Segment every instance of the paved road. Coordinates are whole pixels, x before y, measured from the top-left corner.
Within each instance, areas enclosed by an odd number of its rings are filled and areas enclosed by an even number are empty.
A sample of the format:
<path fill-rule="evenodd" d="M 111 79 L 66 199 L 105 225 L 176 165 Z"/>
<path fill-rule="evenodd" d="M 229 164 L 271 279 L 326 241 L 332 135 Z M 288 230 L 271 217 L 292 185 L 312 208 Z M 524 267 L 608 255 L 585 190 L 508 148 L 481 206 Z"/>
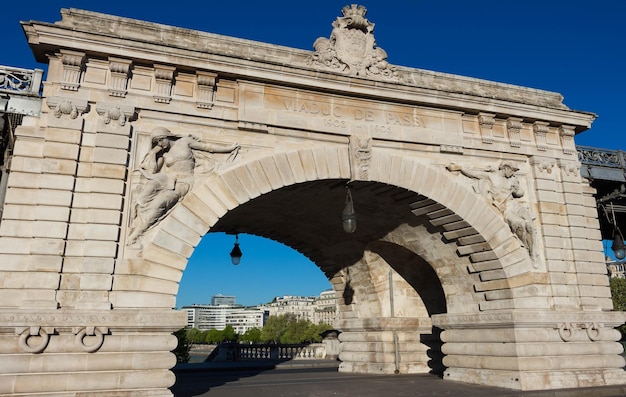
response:
<path fill-rule="evenodd" d="M 177 381 L 172 391 L 176 397 L 206 396 L 211 397 L 352 397 L 396 397 L 404 396 L 421 397 L 442 396 L 489 397 L 493 396 L 504 397 L 621 397 L 626 396 L 626 387 L 614 387 L 553 391 L 522 392 L 492 387 L 471 385 L 463 383 L 443 380 L 435 375 L 423 374 L 403 375 L 340 374 L 334 366 L 319 367 L 294 366 L 278 366 L 273 369 L 233 369 L 175 370 Z"/>

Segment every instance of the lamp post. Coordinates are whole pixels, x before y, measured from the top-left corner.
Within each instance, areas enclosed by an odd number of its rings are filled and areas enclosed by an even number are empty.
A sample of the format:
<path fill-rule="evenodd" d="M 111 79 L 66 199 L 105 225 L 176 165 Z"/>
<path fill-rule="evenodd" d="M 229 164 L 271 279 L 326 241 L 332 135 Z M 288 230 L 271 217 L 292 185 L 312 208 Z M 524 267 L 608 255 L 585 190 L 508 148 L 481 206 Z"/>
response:
<path fill-rule="evenodd" d="M 233 265 L 238 265 L 240 262 L 242 256 L 242 252 L 240 248 L 239 247 L 238 238 L 238 234 L 236 234 L 236 238 L 233 249 L 232 249 L 230 253 L 231 261 Z"/>

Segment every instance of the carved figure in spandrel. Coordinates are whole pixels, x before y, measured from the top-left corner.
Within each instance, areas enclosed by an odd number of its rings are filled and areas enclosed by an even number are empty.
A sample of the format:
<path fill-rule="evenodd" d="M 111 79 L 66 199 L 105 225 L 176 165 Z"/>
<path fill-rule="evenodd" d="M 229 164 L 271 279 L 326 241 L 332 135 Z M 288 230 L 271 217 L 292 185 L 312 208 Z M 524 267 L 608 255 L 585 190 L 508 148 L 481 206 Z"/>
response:
<path fill-rule="evenodd" d="M 138 170 L 146 179 L 134 203 L 128 244 L 133 244 L 147 230 L 163 218 L 174 205 L 188 193 L 193 183 L 195 173 L 204 173 L 213 171 L 216 166 L 215 160 L 207 153 L 231 153 L 227 162 L 233 161 L 239 148 L 237 143 L 221 146 L 205 143 L 190 135 L 184 136 L 176 136 L 167 129 L 162 127 L 156 127 L 151 134 L 151 149 L 145 156 Z"/>
<path fill-rule="evenodd" d="M 459 172 L 466 176 L 477 180 L 474 190 L 482 195 L 500 212 L 512 231 L 527 249 L 532 259 L 535 259 L 535 237 L 536 231 L 533 222 L 535 218 L 529 209 L 518 200 L 524 196 L 525 192 L 520 185 L 519 180 L 515 174 L 520 169 L 509 162 L 502 162 L 497 170 L 489 165 L 484 171 L 471 169 L 451 163 L 445 167 L 450 172 Z"/>

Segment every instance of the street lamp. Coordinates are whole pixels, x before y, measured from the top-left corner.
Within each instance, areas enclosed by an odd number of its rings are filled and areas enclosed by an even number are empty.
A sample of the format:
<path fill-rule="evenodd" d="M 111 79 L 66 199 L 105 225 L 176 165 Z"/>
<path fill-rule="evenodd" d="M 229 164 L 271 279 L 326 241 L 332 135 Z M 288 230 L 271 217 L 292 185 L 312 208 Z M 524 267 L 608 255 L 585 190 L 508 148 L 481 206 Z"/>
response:
<path fill-rule="evenodd" d="M 600 203 L 599 206 L 602 209 L 607 220 L 613 227 L 613 240 L 611 248 L 615 256 L 619 260 L 623 260 L 626 256 L 626 247 L 624 244 L 624 239 L 622 234 L 617 224 L 617 220 L 615 214 L 615 210 L 612 202 L 609 202 L 608 209 L 607 206 Z"/>
<path fill-rule="evenodd" d="M 342 215 L 342 222 L 343 228 L 346 233 L 352 233 L 356 230 L 357 224 L 357 217 L 354 210 L 353 202 L 351 192 L 349 185 L 346 185 L 346 203 Z"/>
<path fill-rule="evenodd" d="M 239 247 L 238 238 L 238 234 L 236 234 L 236 238 L 233 249 L 232 249 L 230 253 L 231 261 L 233 265 L 238 265 L 240 262 L 242 256 L 242 252 L 240 248 Z"/>
<path fill-rule="evenodd" d="M 613 251 L 616 258 L 620 260 L 624 259 L 626 256 L 626 246 L 624 245 L 624 241 L 620 231 L 616 225 L 614 232 L 614 237 L 613 242 L 611 248 Z"/>

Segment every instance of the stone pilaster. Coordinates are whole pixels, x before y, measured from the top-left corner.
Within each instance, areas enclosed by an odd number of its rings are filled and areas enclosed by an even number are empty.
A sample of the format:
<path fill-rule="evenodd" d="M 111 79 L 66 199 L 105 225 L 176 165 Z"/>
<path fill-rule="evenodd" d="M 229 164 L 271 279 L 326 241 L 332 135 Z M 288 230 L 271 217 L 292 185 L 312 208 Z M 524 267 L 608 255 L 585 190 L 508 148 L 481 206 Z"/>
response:
<path fill-rule="evenodd" d="M 9 177 L 2 223 L 0 227 L 0 251 L 4 256 L 0 264 L 1 276 L 0 302 L 2 307 L 12 307 L 57 309 L 56 293 L 62 268 L 62 257 L 66 249 L 66 241 L 74 181 L 79 155 L 80 132 L 83 125 L 82 115 L 87 108 L 86 101 L 65 98 L 53 97 L 48 99 L 47 104 L 51 111 L 47 115 L 48 128 L 44 129 L 31 126 L 23 126 L 17 129 L 12 171 Z"/>
<path fill-rule="evenodd" d="M 602 244 L 602 238 L 598 219 L 597 204 L 594 196 L 595 192 L 580 176 L 580 163 L 576 161 L 559 160 L 558 163 L 561 175 L 567 220 L 571 237 L 571 248 L 572 264 L 577 276 L 577 282 L 582 307 L 594 310 L 609 310 L 613 309 Z"/>
<path fill-rule="evenodd" d="M 131 125 L 128 121 L 134 114 L 134 108 L 104 103 L 100 103 L 95 106 L 98 116 L 90 119 L 82 135 L 80 154 L 80 163 L 78 167 L 70 223 L 68 229 L 66 254 L 58 299 L 61 307 L 83 309 L 106 309 L 111 307 L 109 292 L 112 286 L 115 261 L 118 251 L 123 200 L 130 142 Z"/>
<path fill-rule="evenodd" d="M 566 205 L 564 200 L 563 186 L 559 177 L 559 171 L 555 159 L 546 157 L 534 156 L 530 160 L 537 203 L 537 220 L 540 225 L 544 251 L 543 253 L 545 266 L 550 282 L 552 305 L 559 307 L 580 308 L 579 292 L 576 283 L 576 274 L 571 253 L 572 243 Z"/>

